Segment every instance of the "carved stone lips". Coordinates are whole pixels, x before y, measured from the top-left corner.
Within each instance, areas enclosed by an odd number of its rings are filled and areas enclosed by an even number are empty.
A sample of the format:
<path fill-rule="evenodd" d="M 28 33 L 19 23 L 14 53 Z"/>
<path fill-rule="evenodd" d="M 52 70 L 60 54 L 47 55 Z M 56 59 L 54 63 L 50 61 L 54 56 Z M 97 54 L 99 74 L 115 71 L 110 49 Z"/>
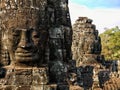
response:
<path fill-rule="evenodd" d="M 29 62 L 38 60 L 38 54 L 30 54 L 32 53 L 26 54 L 20 53 L 16 53 L 15 56 L 16 61 L 19 62 Z"/>
<path fill-rule="evenodd" d="M 19 49 L 17 50 L 16 50 L 15 54 L 15 58 L 18 62 L 27 61 L 32 61 L 37 60 L 39 56 L 38 56 L 37 52 L 34 51 L 34 52 L 29 51 L 20 49 Z"/>
<path fill-rule="evenodd" d="M 27 52 L 28 53 L 24 52 L 17 52 L 16 51 L 15 56 L 24 57 L 31 57 L 35 54 L 31 53 Z"/>

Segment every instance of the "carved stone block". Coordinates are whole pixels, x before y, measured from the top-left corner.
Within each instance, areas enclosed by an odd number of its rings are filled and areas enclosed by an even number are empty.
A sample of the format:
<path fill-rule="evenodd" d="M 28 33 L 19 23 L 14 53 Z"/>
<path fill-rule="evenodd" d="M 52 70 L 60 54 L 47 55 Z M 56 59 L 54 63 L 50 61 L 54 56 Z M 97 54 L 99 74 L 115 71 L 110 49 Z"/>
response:
<path fill-rule="evenodd" d="M 67 85 L 58 85 L 57 88 L 57 90 L 69 90 L 69 86 Z"/>
<path fill-rule="evenodd" d="M 54 83 L 61 84 L 59 83 L 63 84 L 66 84 L 67 76 L 67 72 L 68 70 L 66 64 L 61 61 L 53 61 L 55 62 L 51 62 L 49 65 L 50 71 L 49 69 L 50 83 Z"/>
<path fill-rule="evenodd" d="M 69 90 L 84 90 L 82 87 L 78 86 L 73 86 L 71 85 Z"/>
<path fill-rule="evenodd" d="M 4 90 L 4 88 L 1 84 L 0 86 L 0 90 Z"/>
<path fill-rule="evenodd" d="M 57 90 L 57 86 L 55 85 L 33 85 L 32 87 L 31 85 L 31 90 Z"/>
<path fill-rule="evenodd" d="M 3 90 L 16 90 L 16 86 L 12 85 L 5 85 Z"/>
<path fill-rule="evenodd" d="M 15 84 L 18 85 L 31 85 L 32 83 L 32 69 L 16 69 L 15 72 Z"/>
<path fill-rule="evenodd" d="M 35 85 L 46 85 L 47 84 L 49 80 L 48 75 L 48 69 L 46 68 L 33 68 L 33 73 L 32 80 L 33 78 L 32 84 Z"/>
<path fill-rule="evenodd" d="M 45 85 L 33 85 L 32 87 L 31 85 L 31 90 L 46 90 L 45 87 Z"/>
<path fill-rule="evenodd" d="M 9 73 L 11 74 L 7 74 L 5 78 L 5 85 L 15 85 L 15 82 L 16 78 L 14 73 Z"/>
<path fill-rule="evenodd" d="M 51 84 L 46 86 L 49 87 L 45 90 L 57 90 L 57 84 Z"/>
<path fill-rule="evenodd" d="M 23 85 L 19 86 L 18 87 L 17 85 L 16 90 L 31 90 L 31 86 Z"/>

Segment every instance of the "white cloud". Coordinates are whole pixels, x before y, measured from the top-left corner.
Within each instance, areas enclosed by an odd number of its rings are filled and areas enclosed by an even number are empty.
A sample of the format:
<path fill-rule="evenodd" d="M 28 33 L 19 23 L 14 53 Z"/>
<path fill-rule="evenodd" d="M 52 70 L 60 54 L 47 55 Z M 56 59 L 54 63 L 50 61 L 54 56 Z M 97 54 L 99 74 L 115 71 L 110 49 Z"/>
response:
<path fill-rule="evenodd" d="M 87 17 L 93 20 L 93 24 L 97 25 L 96 26 L 96 30 L 97 29 L 99 30 L 99 34 L 100 33 L 104 32 L 104 28 L 112 28 L 116 26 L 119 26 L 120 28 L 120 9 L 112 9 L 102 8 L 90 9 L 84 6 L 82 6 L 78 4 L 72 3 L 70 1 L 69 6 L 70 12 L 72 24 L 74 24 L 75 20 L 79 17 L 82 16 Z"/>

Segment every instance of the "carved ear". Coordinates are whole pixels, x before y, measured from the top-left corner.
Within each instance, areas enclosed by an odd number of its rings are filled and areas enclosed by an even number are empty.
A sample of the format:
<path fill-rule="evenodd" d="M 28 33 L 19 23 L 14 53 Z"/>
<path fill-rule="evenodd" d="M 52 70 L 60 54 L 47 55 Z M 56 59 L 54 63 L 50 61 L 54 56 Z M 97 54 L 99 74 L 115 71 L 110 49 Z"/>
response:
<path fill-rule="evenodd" d="M 0 34 L 1 32 L 0 39 L 0 55 L 1 53 L 0 57 L 1 61 L 0 59 L 0 64 L 3 66 L 9 65 L 10 63 L 10 58 L 8 50 L 7 45 L 5 45 L 8 37 L 5 35 L 7 33 L 6 30 L 5 31 L 3 27 L 1 31 Z"/>
<path fill-rule="evenodd" d="M 1 52 L 1 61 L 0 62 L 2 66 L 5 66 L 10 64 L 10 56 L 8 50 L 2 49 L 1 50 L 2 54 Z"/>

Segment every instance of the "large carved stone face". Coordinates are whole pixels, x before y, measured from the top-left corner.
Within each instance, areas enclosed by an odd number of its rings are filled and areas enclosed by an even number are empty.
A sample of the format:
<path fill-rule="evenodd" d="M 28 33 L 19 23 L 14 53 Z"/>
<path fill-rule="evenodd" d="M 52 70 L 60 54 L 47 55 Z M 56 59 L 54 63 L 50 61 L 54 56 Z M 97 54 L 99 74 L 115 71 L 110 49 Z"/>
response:
<path fill-rule="evenodd" d="M 22 63 L 31 62 L 35 62 L 39 60 L 40 60 L 40 31 L 34 28 L 28 28 L 30 29 L 22 28 L 13 28 L 15 29 L 8 30 L 8 32 L 4 35 L 7 37 L 9 37 L 3 42 L 6 42 L 5 46 L 8 48 L 9 56 L 10 54 L 10 59 L 13 61 L 15 61 L 15 63 Z"/>
<path fill-rule="evenodd" d="M 41 27 L 38 25 L 39 19 L 35 19 L 37 18 L 33 19 L 34 21 L 31 20 L 30 22 L 25 25 L 26 22 L 28 22 L 27 20 L 20 22 L 19 20 L 18 24 L 16 21 L 13 21 L 16 19 L 14 19 L 10 21 L 10 20 L 9 18 L 8 22 L 4 22 L 7 23 L 7 27 L 9 27 L 5 29 L 7 30 L 3 30 L 3 35 L 2 40 L 3 46 L 2 44 L 4 51 L 7 51 L 9 55 L 11 64 L 12 64 L 12 63 L 17 65 L 18 64 L 23 64 L 27 65 L 36 64 L 40 64 L 42 62 L 41 53 L 43 52 L 43 48 L 46 47 L 42 44 L 45 44 L 46 38 L 46 32 L 43 28 L 42 30 L 43 27 Z M 17 23 L 15 26 L 15 23 L 13 25 L 13 22 L 15 22 Z"/>
<path fill-rule="evenodd" d="M 12 30 L 12 32 L 13 33 L 9 34 L 9 40 L 11 51 L 13 50 L 13 52 L 15 56 L 15 60 L 19 62 L 29 61 L 38 60 L 39 58 L 39 53 L 38 55 L 39 51 L 38 53 L 39 49 L 39 45 L 38 47 L 39 43 L 39 38 L 40 40 L 39 36 L 39 32 L 37 30 L 31 29 L 17 29 L 19 30 L 15 29 L 17 30 Z"/>

